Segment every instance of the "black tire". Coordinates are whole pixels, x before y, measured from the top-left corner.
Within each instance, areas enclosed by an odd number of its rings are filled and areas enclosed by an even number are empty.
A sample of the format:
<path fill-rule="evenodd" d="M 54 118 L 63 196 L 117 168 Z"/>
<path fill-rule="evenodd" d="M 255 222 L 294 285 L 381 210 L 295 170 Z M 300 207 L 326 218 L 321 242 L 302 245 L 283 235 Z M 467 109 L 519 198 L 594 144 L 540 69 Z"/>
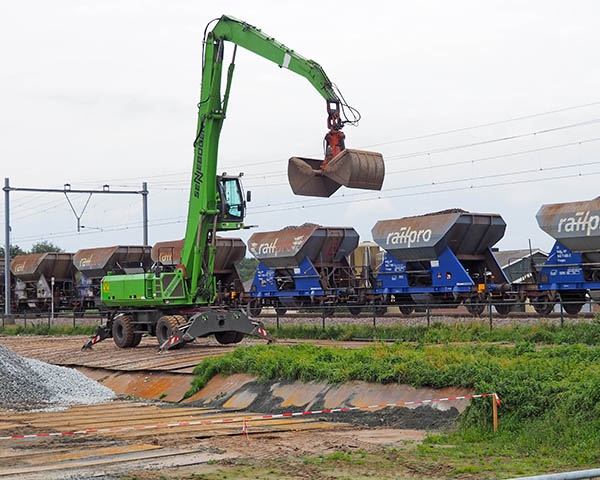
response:
<path fill-rule="evenodd" d="M 156 325 L 156 335 L 159 345 L 163 345 L 173 334 L 177 330 L 179 326 L 185 323 L 185 317 L 178 315 L 167 315 L 160 317 Z M 171 348 L 176 349 L 183 347 L 184 343 L 182 343 Z"/>
<path fill-rule="evenodd" d="M 229 344 L 235 344 L 241 342 L 245 335 L 241 332 L 233 331 L 225 331 L 221 332 L 215 332 L 215 338 L 219 343 L 224 345 Z"/>
<path fill-rule="evenodd" d="M 134 338 L 133 344 L 130 346 L 134 347 L 138 346 L 141 342 L 143 334 L 141 333 L 135 333 Z"/>
<path fill-rule="evenodd" d="M 115 345 L 120 348 L 129 348 L 135 346 L 136 335 L 134 331 L 133 319 L 129 314 L 116 317 L 113 321 L 112 330 L 112 335 Z"/>

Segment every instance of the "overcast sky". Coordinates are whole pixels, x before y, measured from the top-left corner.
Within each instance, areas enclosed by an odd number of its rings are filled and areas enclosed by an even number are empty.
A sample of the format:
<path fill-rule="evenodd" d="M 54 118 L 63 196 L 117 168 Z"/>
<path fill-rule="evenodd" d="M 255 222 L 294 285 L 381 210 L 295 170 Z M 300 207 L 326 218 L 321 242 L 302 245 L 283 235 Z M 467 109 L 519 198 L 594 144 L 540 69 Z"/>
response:
<path fill-rule="evenodd" d="M 535 215 L 541 204 L 584 200 L 597 197 L 600 168 L 600 67 L 598 60 L 600 1 L 388 1 L 384 2 L 258 1 L 40 1 L 27 0 L 3 4 L 0 26 L 2 65 L 0 72 L 0 149 L 2 172 L 13 187 L 64 188 L 96 189 L 107 183 L 114 190 L 138 190 L 145 181 L 149 188 L 149 243 L 180 238 L 184 235 L 200 86 L 202 41 L 205 25 L 225 13 L 251 23 L 302 55 L 318 62 L 362 118 L 358 127 L 346 127 L 347 147 L 380 151 L 386 162 L 386 176 L 381 193 L 342 189 L 329 199 L 296 198 L 287 184 L 287 164 L 289 156 L 321 157 L 326 125 L 325 103 L 317 91 L 304 79 L 249 52 L 239 50 L 228 114 L 221 137 L 219 171 L 245 172 L 245 188 L 253 192 L 246 223 L 258 228 L 235 233 L 246 241 L 252 232 L 311 222 L 329 226 L 354 226 L 363 240 L 371 240 L 371 229 L 376 221 L 456 208 L 476 212 L 501 214 L 508 225 L 500 249 L 539 247 L 549 251 L 554 241 L 537 227 Z M 80 248 L 142 243 L 141 196 L 93 195 L 83 213 L 87 195 L 69 195 L 75 214 L 64 195 L 11 192 L 12 242 L 26 249 L 45 239 L 72 253 Z M 78 233 L 75 212 L 84 226 Z"/>

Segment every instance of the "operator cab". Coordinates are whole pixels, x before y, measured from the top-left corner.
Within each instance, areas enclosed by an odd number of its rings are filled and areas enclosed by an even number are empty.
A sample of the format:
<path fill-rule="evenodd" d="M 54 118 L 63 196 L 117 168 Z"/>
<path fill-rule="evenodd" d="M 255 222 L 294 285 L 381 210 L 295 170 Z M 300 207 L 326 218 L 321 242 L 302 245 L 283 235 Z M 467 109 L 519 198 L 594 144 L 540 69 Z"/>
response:
<path fill-rule="evenodd" d="M 217 208 L 219 212 L 217 221 L 222 224 L 226 223 L 238 224 L 244 221 L 246 206 L 246 201 L 244 197 L 241 181 L 242 173 L 238 176 L 231 176 L 224 174 L 217 177 L 218 200 Z"/>

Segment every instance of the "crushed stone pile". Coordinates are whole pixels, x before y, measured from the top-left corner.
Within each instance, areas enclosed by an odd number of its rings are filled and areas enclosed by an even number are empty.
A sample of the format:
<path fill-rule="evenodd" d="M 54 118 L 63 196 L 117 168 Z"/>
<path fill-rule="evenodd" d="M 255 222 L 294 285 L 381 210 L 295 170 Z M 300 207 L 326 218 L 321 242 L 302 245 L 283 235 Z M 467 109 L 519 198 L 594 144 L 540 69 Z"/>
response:
<path fill-rule="evenodd" d="M 0 344 L 0 408 L 19 410 L 26 410 L 56 407 L 65 407 L 70 405 L 99 403 L 109 401 L 116 397 L 115 393 L 110 389 L 87 377 L 74 369 L 52 365 L 44 362 L 19 356 L 4 346 Z"/>

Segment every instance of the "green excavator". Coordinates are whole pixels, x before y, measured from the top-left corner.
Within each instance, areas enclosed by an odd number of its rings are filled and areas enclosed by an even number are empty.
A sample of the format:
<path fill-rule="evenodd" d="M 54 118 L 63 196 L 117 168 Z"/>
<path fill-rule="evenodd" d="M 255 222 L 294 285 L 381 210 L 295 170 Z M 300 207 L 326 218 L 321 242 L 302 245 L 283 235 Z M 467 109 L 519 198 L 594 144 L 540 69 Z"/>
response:
<path fill-rule="evenodd" d="M 109 312 L 108 319 L 84 345 L 85 349 L 104 339 L 112 337 L 116 345 L 123 348 L 138 346 L 143 334 L 155 335 L 162 350 L 179 347 L 195 338 L 213 334 L 220 344 L 239 343 L 247 334 L 270 339 L 262 323 L 251 318 L 244 310 L 212 306 L 217 293 L 214 269 L 217 232 L 243 229 L 246 206 L 240 176 L 217 175 L 219 138 L 226 115 L 234 69 L 236 51 L 239 46 L 307 79 L 326 101 L 328 131 L 324 139 L 325 152 L 324 159 L 293 157 L 289 159 L 288 176 L 292 191 L 298 195 L 328 197 L 341 187 L 380 190 L 385 176 L 382 154 L 345 148 L 345 138 L 342 128 L 348 123 L 355 124 L 360 117 L 357 111 L 346 105 L 341 95 L 318 63 L 303 57 L 253 26 L 229 16 L 223 16 L 208 23 L 204 39 L 202 79 L 187 222 L 180 262 L 172 268 L 163 268 L 159 265 L 144 273 L 108 274 L 102 279 L 102 300 Z M 227 41 L 234 45 L 232 59 L 227 70 L 224 90 L 222 94 L 224 48 Z"/>

